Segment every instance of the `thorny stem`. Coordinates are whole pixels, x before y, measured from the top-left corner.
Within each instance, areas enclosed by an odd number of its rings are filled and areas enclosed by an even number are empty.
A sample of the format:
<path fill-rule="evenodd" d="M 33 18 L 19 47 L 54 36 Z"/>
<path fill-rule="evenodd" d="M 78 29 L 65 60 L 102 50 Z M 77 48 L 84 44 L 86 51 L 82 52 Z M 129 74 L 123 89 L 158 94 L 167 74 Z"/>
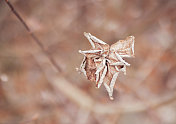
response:
<path fill-rule="evenodd" d="M 61 68 L 60 67 L 56 62 L 54 58 L 47 52 L 47 50 L 42 43 L 38 38 L 31 30 L 27 24 L 24 20 L 15 9 L 11 3 L 7 0 L 5 0 L 5 1 L 13 13 L 19 20 L 23 25 L 29 34 L 35 42 L 41 49 L 45 54 L 48 58 L 52 64 L 57 70 L 59 72 L 61 72 Z"/>

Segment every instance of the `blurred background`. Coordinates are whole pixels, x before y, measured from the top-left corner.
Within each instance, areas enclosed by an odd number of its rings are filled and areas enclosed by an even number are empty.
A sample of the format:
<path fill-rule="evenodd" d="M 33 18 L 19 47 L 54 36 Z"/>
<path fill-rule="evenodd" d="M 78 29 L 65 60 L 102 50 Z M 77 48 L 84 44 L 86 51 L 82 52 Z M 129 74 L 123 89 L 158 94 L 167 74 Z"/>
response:
<path fill-rule="evenodd" d="M 44 53 L 41 49 L 34 41 L 21 23 L 12 12 L 7 5 L 4 0 L 0 0 L 0 5 L 0 124 L 142 124 L 176 124 L 176 0 L 9 0 L 34 33 L 40 40 L 44 46 L 46 51 Z M 90 48 L 90 44 L 83 35 L 83 32 L 89 32 L 109 44 L 112 44 L 121 39 L 125 39 L 128 35 L 134 35 L 136 39 L 135 46 L 135 58 L 124 59 L 132 65 L 127 68 L 127 75 L 120 74 L 116 82 L 114 94 L 114 101 L 109 100 L 108 94 L 103 86 L 99 89 L 95 89 L 95 84 L 87 80 L 84 75 L 76 72 L 75 68 L 80 66 L 83 57 L 77 50 L 85 50 Z M 58 65 L 61 71 L 58 71 L 49 60 L 52 56 Z"/>

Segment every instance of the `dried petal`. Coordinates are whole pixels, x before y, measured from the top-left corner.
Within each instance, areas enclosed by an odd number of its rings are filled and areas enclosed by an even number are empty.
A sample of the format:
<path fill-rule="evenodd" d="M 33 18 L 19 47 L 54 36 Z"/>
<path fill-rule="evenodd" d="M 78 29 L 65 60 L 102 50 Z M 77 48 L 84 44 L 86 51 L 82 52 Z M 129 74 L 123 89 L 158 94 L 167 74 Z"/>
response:
<path fill-rule="evenodd" d="M 110 46 L 101 40 L 97 38 L 89 33 L 84 33 L 84 34 L 89 41 L 92 47 L 92 49 L 91 50 L 83 51 L 80 50 L 79 52 L 84 55 L 84 58 L 80 67 L 80 71 L 84 73 L 86 75 L 87 79 L 93 82 L 96 82 L 96 86 L 98 89 L 101 85 L 103 83 L 106 89 L 111 100 L 113 99 L 112 94 L 113 96 L 113 89 L 117 78 L 120 71 L 124 72 L 125 75 L 126 73 L 126 66 L 131 66 L 122 58 L 125 57 L 130 57 L 134 56 L 134 36 L 130 36 L 125 39 L 126 40 L 121 40 Z"/>

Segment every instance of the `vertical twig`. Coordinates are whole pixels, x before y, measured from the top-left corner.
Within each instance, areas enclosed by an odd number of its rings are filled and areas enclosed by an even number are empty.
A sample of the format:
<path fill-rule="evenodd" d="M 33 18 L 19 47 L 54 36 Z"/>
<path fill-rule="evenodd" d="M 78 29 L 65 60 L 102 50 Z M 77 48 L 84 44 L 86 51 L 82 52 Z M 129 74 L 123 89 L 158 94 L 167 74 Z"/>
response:
<path fill-rule="evenodd" d="M 5 1 L 13 13 L 19 20 L 23 25 L 29 34 L 35 42 L 41 49 L 45 54 L 48 58 L 52 64 L 57 70 L 57 71 L 61 72 L 61 68 L 60 67 L 56 62 L 54 58 L 48 53 L 46 49 L 42 43 L 38 38 L 31 30 L 27 24 L 24 20 L 15 9 L 11 3 L 10 4 L 9 0 L 5 0 Z"/>

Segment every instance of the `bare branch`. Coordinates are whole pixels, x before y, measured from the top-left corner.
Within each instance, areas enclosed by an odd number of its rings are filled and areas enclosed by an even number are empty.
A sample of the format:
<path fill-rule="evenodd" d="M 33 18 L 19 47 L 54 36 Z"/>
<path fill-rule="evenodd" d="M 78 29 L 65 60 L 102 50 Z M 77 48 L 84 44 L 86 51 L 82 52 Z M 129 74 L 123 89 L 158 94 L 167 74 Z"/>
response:
<path fill-rule="evenodd" d="M 33 33 L 27 24 L 17 11 L 15 9 L 11 3 L 10 4 L 9 0 L 5 0 L 5 1 L 13 13 L 23 25 L 29 34 L 35 42 L 41 49 L 45 54 L 53 65 L 57 70 L 57 71 L 61 72 L 61 68 L 60 67 L 56 62 L 54 58 L 50 55 L 49 54 L 44 46 L 37 36 Z"/>

